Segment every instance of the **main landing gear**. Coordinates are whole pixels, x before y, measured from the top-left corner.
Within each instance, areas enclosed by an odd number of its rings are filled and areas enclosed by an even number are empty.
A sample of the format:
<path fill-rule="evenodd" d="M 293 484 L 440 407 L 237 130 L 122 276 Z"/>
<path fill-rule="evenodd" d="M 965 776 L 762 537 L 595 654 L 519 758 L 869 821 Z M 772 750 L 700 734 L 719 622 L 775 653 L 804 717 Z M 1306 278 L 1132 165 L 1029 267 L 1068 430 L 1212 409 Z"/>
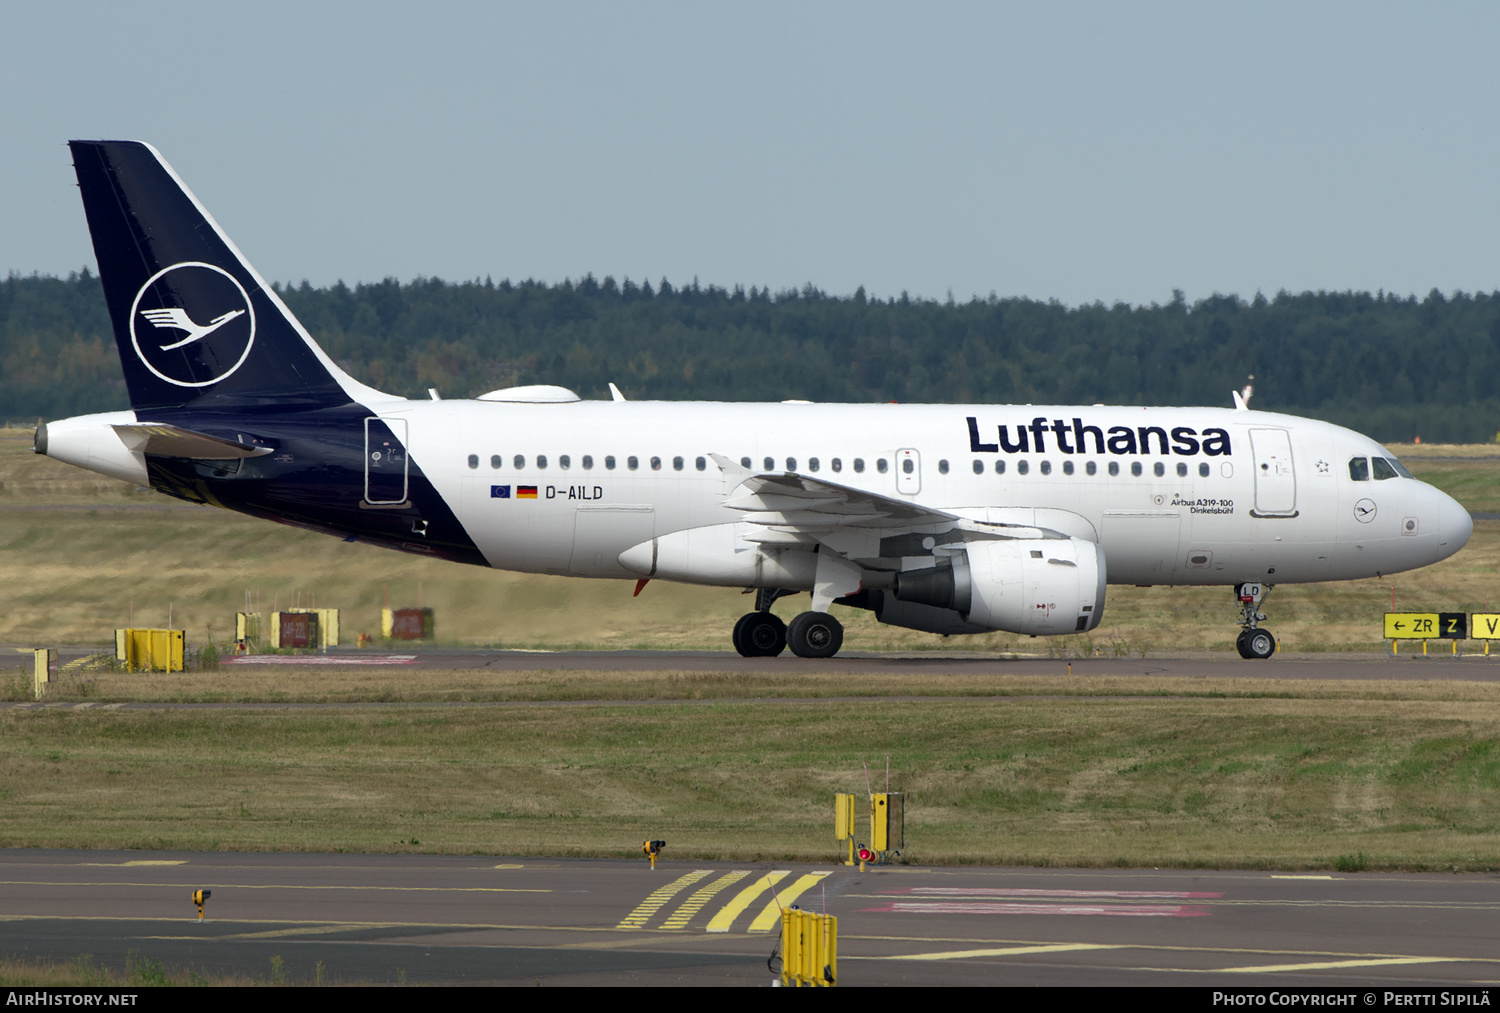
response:
<path fill-rule="evenodd" d="M 842 646 L 843 628 L 839 621 L 827 613 L 811 611 L 801 613 L 788 625 L 769 611 L 776 599 L 791 592 L 775 589 L 757 589 L 756 611 L 746 614 L 736 622 L 732 635 L 733 646 L 743 657 L 775 657 L 789 646 L 797 656 L 809 658 L 826 658 L 834 656 Z"/>
<path fill-rule="evenodd" d="M 1258 623 L 1267 619 L 1266 615 L 1258 610 L 1271 589 L 1270 585 L 1255 583 L 1243 583 L 1235 586 L 1234 591 L 1241 613 L 1240 623 L 1243 628 L 1237 639 L 1236 646 L 1241 657 L 1247 659 L 1266 659 L 1276 652 L 1277 646 L 1275 638 L 1269 631 L 1259 627 Z"/>

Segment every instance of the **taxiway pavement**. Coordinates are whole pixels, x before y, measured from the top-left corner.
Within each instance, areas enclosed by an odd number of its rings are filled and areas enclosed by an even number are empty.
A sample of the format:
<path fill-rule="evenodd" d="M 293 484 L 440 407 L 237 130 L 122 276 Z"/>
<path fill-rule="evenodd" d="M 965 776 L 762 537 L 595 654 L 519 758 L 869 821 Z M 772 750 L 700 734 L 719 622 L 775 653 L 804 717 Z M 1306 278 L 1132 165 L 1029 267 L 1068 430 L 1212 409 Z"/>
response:
<path fill-rule="evenodd" d="M 270 980 L 275 957 L 288 982 L 328 982 L 769 986 L 779 903 L 824 909 L 838 917 L 838 977 L 842 985 L 1147 985 L 1389 988 L 1474 986 L 1500 979 L 1495 925 L 1500 914 L 1500 876 L 960 868 L 810 866 L 678 861 L 639 862 L 464 856 L 10 850 L 0 853 L 0 953 L 63 963 L 87 953 L 97 962 L 121 967 L 127 958 Z M 200 923 L 190 895 L 199 887 L 213 891 Z"/>

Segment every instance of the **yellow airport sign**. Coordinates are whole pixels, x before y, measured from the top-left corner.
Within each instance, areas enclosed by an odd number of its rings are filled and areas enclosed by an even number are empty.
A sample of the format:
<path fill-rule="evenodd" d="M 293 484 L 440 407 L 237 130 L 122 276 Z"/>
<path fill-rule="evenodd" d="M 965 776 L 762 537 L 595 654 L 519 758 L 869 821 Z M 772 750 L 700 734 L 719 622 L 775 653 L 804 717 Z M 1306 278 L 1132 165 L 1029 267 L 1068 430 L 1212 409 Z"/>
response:
<path fill-rule="evenodd" d="M 1438 637 L 1439 613 L 1411 613 L 1389 612 L 1384 614 L 1384 638 L 1389 639 L 1421 639 Z"/>
<path fill-rule="evenodd" d="M 1465 639 L 1467 632 L 1467 615 L 1463 613 L 1409 613 L 1389 612 L 1384 614 L 1384 635 L 1386 639 Z"/>
<path fill-rule="evenodd" d="M 1470 636 L 1474 639 L 1480 639 L 1489 640 L 1500 639 L 1500 614 L 1492 613 L 1475 613 L 1470 616 Z"/>

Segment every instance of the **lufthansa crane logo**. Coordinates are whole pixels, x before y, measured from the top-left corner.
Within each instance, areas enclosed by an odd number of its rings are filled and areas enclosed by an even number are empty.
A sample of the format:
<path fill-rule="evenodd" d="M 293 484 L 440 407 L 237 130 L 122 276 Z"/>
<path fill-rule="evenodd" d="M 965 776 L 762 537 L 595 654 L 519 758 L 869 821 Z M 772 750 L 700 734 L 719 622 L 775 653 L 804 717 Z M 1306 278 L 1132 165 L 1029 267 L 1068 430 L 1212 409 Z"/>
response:
<path fill-rule="evenodd" d="M 208 263 L 182 262 L 160 270 L 143 285 L 134 300 L 130 316 L 131 339 L 136 354 L 149 371 L 170 384 L 186 387 L 204 387 L 222 380 L 237 370 L 248 356 L 255 337 L 255 313 L 244 287 L 229 272 Z"/>

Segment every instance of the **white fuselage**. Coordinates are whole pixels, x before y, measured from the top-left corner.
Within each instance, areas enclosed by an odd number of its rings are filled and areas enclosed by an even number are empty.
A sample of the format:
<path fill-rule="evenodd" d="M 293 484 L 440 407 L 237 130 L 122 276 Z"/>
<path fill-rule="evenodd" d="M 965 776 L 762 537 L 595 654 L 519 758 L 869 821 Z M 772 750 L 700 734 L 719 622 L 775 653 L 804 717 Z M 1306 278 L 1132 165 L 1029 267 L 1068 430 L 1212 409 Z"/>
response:
<path fill-rule="evenodd" d="M 740 522 L 742 516 L 724 505 L 734 486 L 710 455 L 748 462 L 752 471 L 789 471 L 973 518 L 1053 528 L 1103 544 L 1111 584 L 1182 584 L 1282 583 L 1361 578 L 1411 569 L 1445 558 L 1463 546 L 1473 526 L 1466 511 L 1447 494 L 1411 478 L 1353 480 L 1349 461 L 1391 456 L 1373 440 L 1329 423 L 1264 412 L 1190 408 L 604 402 L 512 404 L 471 401 L 401 401 L 372 407 L 382 418 L 405 419 L 411 458 L 435 484 L 492 566 L 512 570 L 597 577 L 640 576 L 618 558 L 633 546 L 665 534 Z M 1034 421 L 1025 452 L 1000 449 L 996 427 L 1008 426 L 1012 447 Z M 710 567 L 702 583 L 742 583 L 736 572 L 720 579 Z M 1203 434 L 1211 429 L 1228 435 L 1209 454 Z M 1140 430 L 1147 429 L 1148 453 L 1140 452 Z M 536 486 L 536 499 L 519 497 L 525 486 Z"/>

